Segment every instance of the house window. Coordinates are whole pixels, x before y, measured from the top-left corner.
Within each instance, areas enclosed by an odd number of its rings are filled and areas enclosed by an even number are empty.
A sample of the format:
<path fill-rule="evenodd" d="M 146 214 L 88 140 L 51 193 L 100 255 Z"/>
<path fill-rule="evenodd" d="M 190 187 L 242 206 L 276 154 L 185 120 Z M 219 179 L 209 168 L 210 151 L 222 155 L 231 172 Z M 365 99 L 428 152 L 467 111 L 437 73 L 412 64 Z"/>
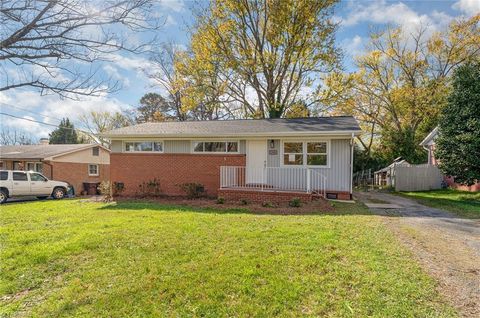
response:
<path fill-rule="evenodd" d="M 303 143 L 301 142 L 285 142 L 284 145 L 284 165 L 303 165 Z"/>
<path fill-rule="evenodd" d="M 140 141 L 136 142 L 126 142 L 125 145 L 125 151 L 130 152 L 163 152 L 163 142 L 159 141 Z"/>
<path fill-rule="evenodd" d="M 318 166 L 323 167 L 328 166 L 328 145 L 326 141 L 308 141 L 304 142 L 283 142 L 283 165 L 302 166 Z"/>
<path fill-rule="evenodd" d="M 88 172 L 89 176 L 98 176 L 99 174 L 99 166 L 96 164 L 89 164 L 88 167 Z"/>
<path fill-rule="evenodd" d="M 24 166 L 22 162 L 18 161 L 14 161 L 13 164 L 13 170 L 23 170 L 24 168 Z"/>
<path fill-rule="evenodd" d="M 92 150 L 92 156 L 99 156 L 99 147 L 93 147 Z"/>
<path fill-rule="evenodd" d="M 0 161 L 0 169 L 3 169 L 4 167 L 4 165 L 3 161 Z"/>
<path fill-rule="evenodd" d="M 325 142 L 307 142 L 307 155 L 306 153 L 307 158 L 306 163 L 307 161 L 307 165 L 318 166 L 326 166 L 327 164 L 327 143 Z"/>
<path fill-rule="evenodd" d="M 40 162 L 28 162 L 27 165 L 27 171 L 43 172 L 43 164 Z"/>
<path fill-rule="evenodd" d="M 193 147 L 193 152 L 200 153 L 238 153 L 238 141 L 218 141 L 210 142 L 203 141 L 201 142 L 194 142 Z"/>

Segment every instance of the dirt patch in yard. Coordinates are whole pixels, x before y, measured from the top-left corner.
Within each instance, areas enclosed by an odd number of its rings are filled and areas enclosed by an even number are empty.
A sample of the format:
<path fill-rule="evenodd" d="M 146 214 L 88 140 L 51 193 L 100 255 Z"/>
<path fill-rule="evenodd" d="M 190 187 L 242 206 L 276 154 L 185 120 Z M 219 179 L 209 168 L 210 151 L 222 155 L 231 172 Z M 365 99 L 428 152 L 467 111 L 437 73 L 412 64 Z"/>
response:
<path fill-rule="evenodd" d="M 163 197 L 138 199 L 138 198 L 119 197 L 114 200 L 118 202 L 132 201 L 151 202 L 166 205 L 183 206 L 195 208 L 226 210 L 248 210 L 249 212 L 261 214 L 276 214 L 280 215 L 301 214 L 316 214 L 335 211 L 335 209 L 329 201 L 321 198 L 316 199 L 310 202 L 301 203 L 300 207 L 291 207 L 288 203 L 282 204 L 266 204 L 250 203 L 226 201 L 222 204 L 218 203 L 216 199 L 202 198 L 194 199 L 190 199 L 183 197 Z"/>
<path fill-rule="evenodd" d="M 384 222 L 404 245 L 406 245 L 425 270 L 437 280 L 440 293 L 465 317 L 480 317 L 480 221 L 463 219 L 443 210 L 424 206 L 412 200 L 405 198 L 383 193 L 360 193 L 356 195 L 362 202 L 370 203 L 372 196 L 400 207 L 393 209 L 371 208 L 372 212 L 382 216 Z"/>

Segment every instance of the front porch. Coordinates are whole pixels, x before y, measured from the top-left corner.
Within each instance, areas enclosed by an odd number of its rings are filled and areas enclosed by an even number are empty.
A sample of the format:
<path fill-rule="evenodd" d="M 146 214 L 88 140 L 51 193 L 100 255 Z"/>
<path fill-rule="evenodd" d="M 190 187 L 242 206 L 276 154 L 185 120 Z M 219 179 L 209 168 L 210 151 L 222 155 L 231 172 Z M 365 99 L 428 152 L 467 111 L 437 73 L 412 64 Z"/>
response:
<path fill-rule="evenodd" d="M 230 189 L 231 190 L 242 190 L 268 192 L 281 192 L 311 194 L 326 197 L 326 186 L 327 178 L 320 172 L 315 169 L 303 167 L 271 167 L 255 168 L 244 166 L 220 166 L 220 190 Z"/>

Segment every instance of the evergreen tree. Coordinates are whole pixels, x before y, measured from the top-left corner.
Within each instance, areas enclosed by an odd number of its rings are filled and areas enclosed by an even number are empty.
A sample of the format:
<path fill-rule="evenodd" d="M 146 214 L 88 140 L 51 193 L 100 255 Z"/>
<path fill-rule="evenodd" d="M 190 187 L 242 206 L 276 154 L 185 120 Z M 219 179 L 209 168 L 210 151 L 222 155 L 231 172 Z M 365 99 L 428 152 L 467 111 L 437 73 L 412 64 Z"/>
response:
<path fill-rule="evenodd" d="M 443 110 L 439 126 L 439 135 L 436 141 L 436 149 L 435 153 L 436 157 L 439 161 L 439 168 L 447 175 L 455 177 L 455 181 L 464 184 L 471 185 L 480 180 L 480 62 L 463 65 L 455 71 L 453 81 L 453 90 L 448 99 L 448 104 Z"/>
<path fill-rule="evenodd" d="M 68 118 L 63 118 L 58 128 L 53 131 L 49 135 L 49 144 L 75 144 L 79 143 L 77 134 L 75 130 L 73 125 Z"/>

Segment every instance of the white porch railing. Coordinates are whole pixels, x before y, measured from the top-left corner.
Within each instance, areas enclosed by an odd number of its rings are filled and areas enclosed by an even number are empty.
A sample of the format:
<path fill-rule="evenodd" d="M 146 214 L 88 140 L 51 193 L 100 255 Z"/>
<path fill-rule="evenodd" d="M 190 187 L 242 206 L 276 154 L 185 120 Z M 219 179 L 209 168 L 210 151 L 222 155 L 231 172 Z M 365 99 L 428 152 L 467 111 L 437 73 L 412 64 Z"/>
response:
<path fill-rule="evenodd" d="M 220 188 L 240 188 L 253 189 L 261 191 L 267 190 L 292 191 L 315 193 L 325 196 L 326 186 L 326 177 L 316 169 L 300 167 L 277 167 L 251 168 L 243 166 L 220 166 Z"/>

